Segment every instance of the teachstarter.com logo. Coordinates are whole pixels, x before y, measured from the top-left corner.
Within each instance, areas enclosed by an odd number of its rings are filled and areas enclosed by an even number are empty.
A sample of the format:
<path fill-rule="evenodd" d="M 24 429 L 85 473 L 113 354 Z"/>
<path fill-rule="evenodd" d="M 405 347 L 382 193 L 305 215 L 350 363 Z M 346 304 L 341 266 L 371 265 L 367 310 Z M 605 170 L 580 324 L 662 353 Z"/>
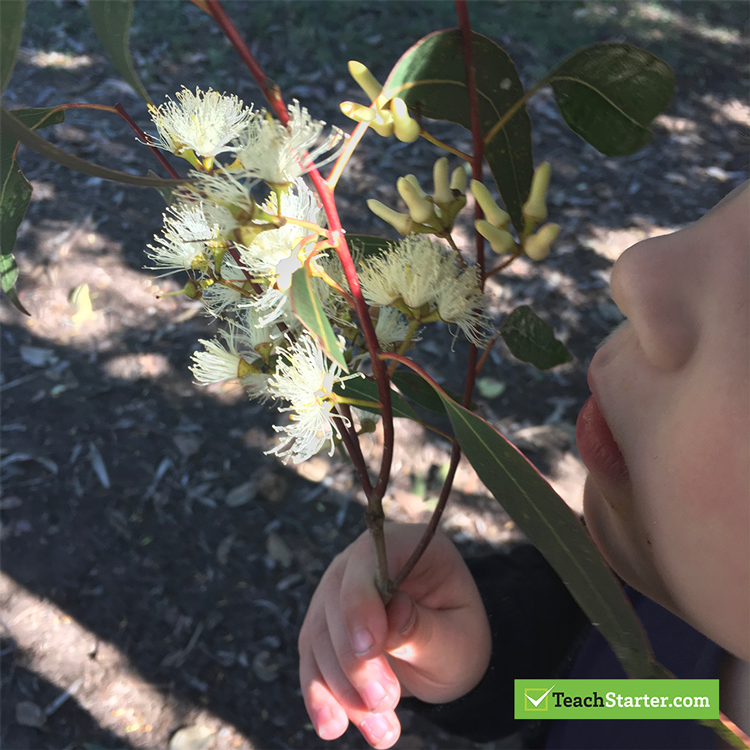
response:
<path fill-rule="evenodd" d="M 515 680 L 515 718 L 555 719 L 559 718 L 600 719 L 622 718 L 635 719 L 659 718 L 692 719 L 715 719 L 719 717 L 719 680 L 641 680 L 615 679 L 611 680 L 559 680 L 554 683 L 540 680 Z"/>

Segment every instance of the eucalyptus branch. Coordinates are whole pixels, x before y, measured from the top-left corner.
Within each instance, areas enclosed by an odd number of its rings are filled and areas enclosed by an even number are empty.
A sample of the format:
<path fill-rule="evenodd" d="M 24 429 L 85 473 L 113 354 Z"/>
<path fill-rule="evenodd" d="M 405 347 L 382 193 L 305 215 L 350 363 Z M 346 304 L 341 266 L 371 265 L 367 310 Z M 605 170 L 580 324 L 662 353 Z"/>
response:
<path fill-rule="evenodd" d="M 342 423 L 341 436 L 348 453 L 357 473 L 361 486 L 368 496 L 372 491 L 372 486 L 367 469 L 366 463 L 363 456 L 356 433 L 353 430 L 353 421 L 351 409 L 347 404 L 339 401 L 337 405 L 338 412 L 342 417 Z"/>
<path fill-rule="evenodd" d="M 511 255 L 508 259 L 494 268 L 488 273 L 487 273 L 485 278 L 488 278 L 498 273 L 506 268 L 517 258 L 523 253 L 519 249 Z"/>
<path fill-rule="evenodd" d="M 472 157 L 464 152 L 431 135 L 430 133 L 420 126 L 419 135 L 426 140 L 436 146 L 468 162 L 472 162 Z"/>
<path fill-rule="evenodd" d="M 147 146 L 167 172 L 173 179 L 180 179 L 179 175 L 166 158 L 161 150 L 151 145 L 152 141 L 151 137 L 140 128 L 125 110 L 123 106 L 119 103 L 114 106 L 114 111 L 121 116 L 130 127 L 131 127 L 141 140 Z"/>
<path fill-rule="evenodd" d="M 379 356 L 380 349 L 372 322 L 360 286 L 352 258 L 346 242 L 331 188 L 313 165 L 309 170 L 310 177 L 317 190 L 328 220 L 331 244 L 336 250 L 343 267 L 370 356 L 377 384 L 383 420 L 384 440 L 380 471 L 376 485 L 368 497 L 367 524 L 372 533 L 378 557 L 378 572 L 376 581 L 379 590 L 383 596 L 387 589 L 387 564 L 382 527 L 384 518 L 382 500 L 389 481 L 394 445 L 394 431 L 389 378 L 385 367 Z M 271 107 L 285 126 L 289 124 L 289 117 L 278 86 L 266 76 L 218 0 L 205 0 L 209 9 L 250 70 Z"/>
<path fill-rule="evenodd" d="M 369 127 L 369 123 L 365 122 L 359 122 L 350 136 L 344 148 L 336 160 L 326 180 L 331 190 L 335 190 L 336 185 L 351 157 L 354 151 Z"/>
<path fill-rule="evenodd" d="M 482 181 L 482 166 L 484 155 L 484 142 L 482 138 L 479 114 L 475 69 L 473 62 L 473 51 L 469 13 L 466 0 L 454 0 L 461 34 L 461 41 L 470 111 L 472 136 L 474 153 L 471 161 L 473 179 Z M 476 231 L 476 258 L 480 273 L 482 284 L 484 283 L 484 238 Z M 480 205 L 475 200 L 475 220 L 481 219 L 483 215 Z"/>

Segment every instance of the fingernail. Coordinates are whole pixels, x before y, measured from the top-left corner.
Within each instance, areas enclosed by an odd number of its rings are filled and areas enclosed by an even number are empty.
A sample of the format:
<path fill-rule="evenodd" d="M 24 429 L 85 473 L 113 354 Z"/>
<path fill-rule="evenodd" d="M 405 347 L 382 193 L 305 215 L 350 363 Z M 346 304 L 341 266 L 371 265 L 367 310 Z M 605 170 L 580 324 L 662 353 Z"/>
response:
<path fill-rule="evenodd" d="M 371 633 L 366 628 L 361 628 L 356 630 L 355 630 L 352 636 L 352 647 L 356 656 L 363 656 L 367 654 L 374 644 L 374 639 Z"/>
<path fill-rule="evenodd" d="M 384 717 L 378 714 L 370 714 L 362 721 L 361 728 L 365 732 L 368 738 L 371 743 L 378 743 L 387 739 L 391 736 L 393 731 Z"/>
<path fill-rule="evenodd" d="M 315 711 L 313 721 L 316 731 L 322 739 L 333 739 L 337 736 L 333 722 L 332 724 L 333 716 L 329 706 L 322 706 Z"/>
<path fill-rule="evenodd" d="M 361 692 L 361 696 L 368 709 L 373 711 L 388 698 L 388 694 L 380 683 L 375 681 L 371 681 L 364 686 Z"/>

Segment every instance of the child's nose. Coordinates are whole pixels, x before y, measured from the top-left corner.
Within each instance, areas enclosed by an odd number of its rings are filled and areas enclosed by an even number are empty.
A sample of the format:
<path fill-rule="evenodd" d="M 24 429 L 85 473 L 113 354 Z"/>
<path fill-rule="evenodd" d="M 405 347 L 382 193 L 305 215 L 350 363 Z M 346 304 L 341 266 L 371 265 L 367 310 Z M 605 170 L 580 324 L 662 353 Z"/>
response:
<path fill-rule="evenodd" d="M 698 312 L 697 303 L 702 272 L 702 254 L 699 249 L 692 247 L 680 233 L 644 240 L 631 247 L 620 256 L 613 269 L 611 283 L 613 298 L 623 314 L 630 320 L 646 357 L 657 368 L 667 371 L 675 371 L 684 366 L 691 357 L 697 338 Z"/>

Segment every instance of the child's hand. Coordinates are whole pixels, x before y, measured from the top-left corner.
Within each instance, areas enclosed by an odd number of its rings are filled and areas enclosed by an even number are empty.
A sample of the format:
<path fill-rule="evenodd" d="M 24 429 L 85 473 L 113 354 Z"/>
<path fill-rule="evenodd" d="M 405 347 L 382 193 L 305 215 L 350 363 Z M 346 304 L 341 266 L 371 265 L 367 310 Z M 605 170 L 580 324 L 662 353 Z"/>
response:
<path fill-rule="evenodd" d="M 400 726 L 394 711 L 401 695 L 412 695 L 432 703 L 448 702 L 465 694 L 480 681 L 489 664 L 491 640 L 488 618 L 470 572 L 448 537 L 438 532 L 401 589 L 394 596 L 386 611 L 374 584 L 376 557 L 368 531 L 333 560 L 315 592 L 299 636 L 300 678 L 306 708 L 321 739 L 339 738 L 351 720 L 375 749 L 390 748 L 399 737 Z M 424 525 L 388 523 L 385 529 L 390 576 L 396 576 L 426 529 Z"/>

